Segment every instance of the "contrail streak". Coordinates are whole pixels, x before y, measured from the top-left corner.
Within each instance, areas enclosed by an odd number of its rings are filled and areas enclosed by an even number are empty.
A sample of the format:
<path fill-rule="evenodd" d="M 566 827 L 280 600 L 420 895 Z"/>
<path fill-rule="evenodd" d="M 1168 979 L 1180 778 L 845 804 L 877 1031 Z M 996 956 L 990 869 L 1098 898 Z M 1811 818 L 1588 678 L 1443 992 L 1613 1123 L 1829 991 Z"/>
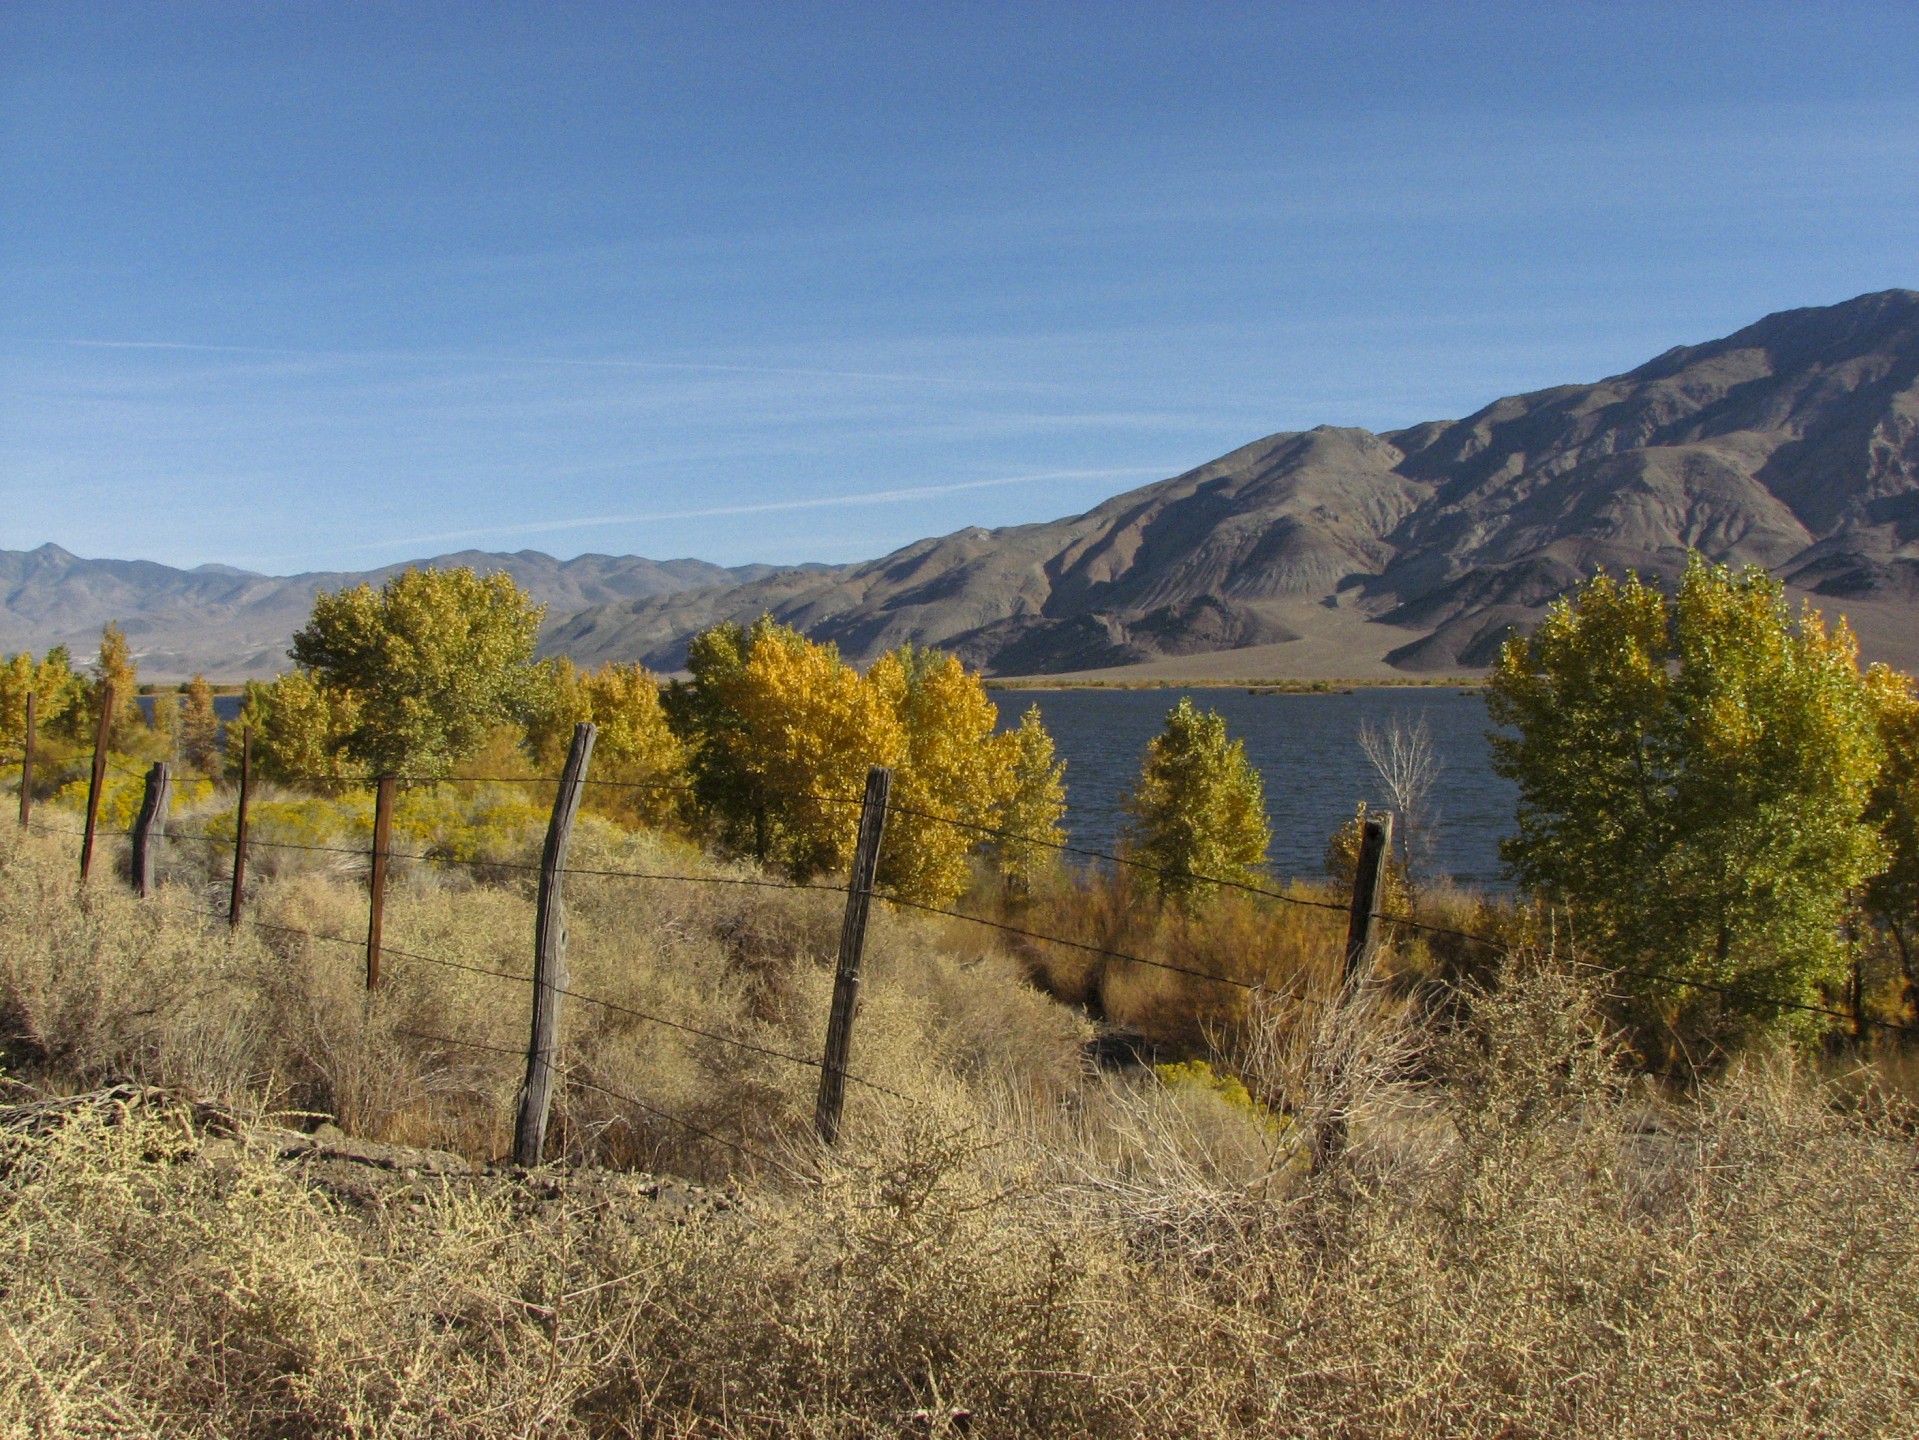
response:
<path fill-rule="evenodd" d="M 1066 470 L 792 500 L 712 506 L 674 510 L 611 514 L 437 532 L 326 551 L 325 555 L 359 554 L 401 546 L 408 547 L 554 533 L 596 527 L 799 511 L 864 504 L 909 501 L 980 489 L 1062 480 L 1109 480 L 1172 472 L 1162 467 L 1129 467 L 1106 469 Z M 263 557 L 275 561 L 311 558 L 307 554 Z"/>
<path fill-rule="evenodd" d="M 51 343 L 69 347 L 93 349 L 180 351 L 323 359 L 548 366 L 552 367 L 758 375 L 890 382 L 942 386 L 1019 390 L 1045 388 L 1017 382 L 921 375 L 901 372 L 867 372 L 821 368 L 750 365 L 705 362 L 562 357 L 533 355 L 394 351 L 360 351 L 253 346 L 153 340 L 62 339 Z"/>

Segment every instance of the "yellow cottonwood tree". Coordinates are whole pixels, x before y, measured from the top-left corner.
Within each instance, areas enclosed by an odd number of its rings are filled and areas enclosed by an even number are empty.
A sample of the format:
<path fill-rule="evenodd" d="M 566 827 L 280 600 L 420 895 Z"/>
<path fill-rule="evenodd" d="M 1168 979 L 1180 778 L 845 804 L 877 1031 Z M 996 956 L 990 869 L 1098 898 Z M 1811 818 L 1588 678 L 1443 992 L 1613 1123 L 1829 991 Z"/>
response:
<path fill-rule="evenodd" d="M 690 680 L 668 689 L 667 717 L 687 749 L 699 805 L 725 843 L 805 875 L 842 869 L 850 862 L 867 768 L 877 763 L 895 768 L 895 782 L 879 877 L 883 889 L 902 898 L 943 906 L 961 895 L 971 878 L 970 856 L 996 848 L 1008 873 L 1037 874 L 1039 846 L 999 850 L 990 831 L 1009 818 L 1042 841 L 1054 837 L 1064 802 L 1058 762 L 1035 709 L 1018 732 L 995 734 L 997 712 L 978 677 L 949 655 L 908 645 L 881 657 L 863 676 L 842 661 L 835 647 L 813 642 L 764 616 L 750 628 L 727 622 L 697 636 L 689 648 Z"/>
<path fill-rule="evenodd" d="M 1878 828 L 1885 850 L 1883 870 L 1867 882 L 1863 892 L 1866 911 L 1893 944 L 1904 977 L 1902 1003 L 1907 1019 L 1919 1015 L 1919 695 L 1911 676 L 1874 665 L 1865 680 L 1883 751 L 1883 763 L 1867 809 L 1867 819 Z"/>
<path fill-rule="evenodd" d="M 545 664 L 528 730 L 528 745 L 543 773 L 556 774 L 564 762 L 575 724 L 588 721 L 599 727 L 589 778 L 609 783 L 589 786 L 585 800 L 590 809 L 632 823 L 662 824 L 679 811 L 681 795 L 677 788 L 687 777 L 687 749 L 666 723 L 659 679 L 641 665 L 610 662 L 593 671 L 581 670 L 563 657 Z"/>
<path fill-rule="evenodd" d="M 879 880 L 891 892 L 927 904 L 948 905 L 964 892 L 970 878 L 969 857 L 992 838 L 981 827 L 998 826 L 1012 790 L 1018 741 L 1011 735 L 995 735 L 997 712 L 979 679 L 950 654 L 907 646 L 881 657 L 868 671 L 867 684 L 899 721 L 905 741 L 892 792 L 894 808 L 882 853 Z"/>
<path fill-rule="evenodd" d="M 866 770 L 873 764 L 897 765 L 905 751 L 905 728 L 881 692 L 840 659 L 835 647 L 816 644 L 782 626 L 763 632 L 736 674 L 727 680 L 724 698 L 739 726 L 713 738 L 727 750 L 753 807 L 759 851 L 803 877 L 843 869 L 849 864 L 856 833 Z"/>
<path fill-rule="evenodd" d="M 254 761 L 262 777 L 297 787 L 334 790 L 365 780 L 366 768 L 344 754 L 344 743 L 357 719 L 357 701 L 352 692 L 324 687 L 308 672 L 294 669 L 270 682 L 248 682 L 237 726 L 252 733 Z M 227 755 L 230 770 L 238 764 L 240 745 L 229 745 Z"/>
<path fill-rule="evenodd" d="M 125 635 L 118 625 L 110 622 L 103 627 L 92 678 L 82 683 L 80 702 L 67 708 L 61 722 L 68 736 L 82 745 L 92 743 L 109 684 L 113 692 L 113 712 L 109 720 L 109 746 L 117 750 L 128 750 L 138 742 L 146 728 L 135 698 L 138 671 Z"/>
<path fill-rule="evenodd" d="M 27 694 L 36 696 L 36 725 L 47 734 L 65 733 L 70 729 L 65 718 L 83 705 L 83 683 L 74 675 L 66 648 L 55 646 L 37 664 L 32 655 L 24 651 L 0 661 L 0 748 L 17 748 L 23 741 Z"/>
<path fill-rule="evenodd" d="M 188 683 L 179 738 L 181 760 L 188 769 L 202 775 L 212 775 L 220 759 L 220 728 L 211 688 L 203 674 L 195 674 Z"/>

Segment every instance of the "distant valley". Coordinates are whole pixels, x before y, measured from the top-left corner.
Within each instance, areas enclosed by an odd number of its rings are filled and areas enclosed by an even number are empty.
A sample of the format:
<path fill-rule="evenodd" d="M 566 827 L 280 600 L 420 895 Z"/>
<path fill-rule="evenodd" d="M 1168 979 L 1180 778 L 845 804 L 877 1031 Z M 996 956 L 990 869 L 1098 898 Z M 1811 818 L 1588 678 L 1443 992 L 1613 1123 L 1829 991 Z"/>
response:
<path fill-rule="evenodd" d="M 672 671 L 701 627 L 769 612 L 863 661 L 905 641 L 942 646 L 996 675 L 1393 677 L 1461 673 L 1486 665 L 1507 633 L 1535 624 L 1549 602 L 1598 565 L 1673 576 L 1692 547 L 1719 561 L 1764 564 L 1825 610 L 1851 617 L 1869 657 L 1919 666 L 1919 292 L 1893 289 L 1832 306 L 1777 313 L 1724 339 L 1674 349 L 1623 375 L 1501 399 L 1470 416 L 1382 433 L 1331 427 L 1268 436 L 1176 477 L 1125 493 L 1070 519 L 930 538 L 863 564 L 776 569 L 622 557 L 462 554 L 435 560 L 509 570 L 550 609 L 542 646 L 585 662 L 634 658 Z M 185 572 L 143 562 L 84 561 L 50 547 L 0 554 L 0 648 L 87 647 L 105 619 L 124 624 L 149 675 L 255 675 L 275 672 L 316 591 L 394 571 L 271 578 L 214 567 Z"/>

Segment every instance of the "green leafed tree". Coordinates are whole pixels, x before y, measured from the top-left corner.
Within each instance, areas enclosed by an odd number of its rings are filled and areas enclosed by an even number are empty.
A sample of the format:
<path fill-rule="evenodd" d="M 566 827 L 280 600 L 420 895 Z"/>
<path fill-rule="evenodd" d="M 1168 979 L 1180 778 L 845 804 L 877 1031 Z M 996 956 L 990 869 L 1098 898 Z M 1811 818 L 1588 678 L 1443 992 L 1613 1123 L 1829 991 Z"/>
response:
<path fill-rule="evenodd" d="M 543 608 L 532 603 L 507 573 L 481 576 L 468 567 L 408 570 L 389 578 L 377 591 L 367 585 L 318 594 L 309 624 L 295 636 L 291 655 L 329 697 L 336 715 L 350 707 L 338 749 L 371 772 L 438 778 L 479 749 L 495 726 L 518 720 L 531 681 L 531 664 Z"/>
<path fill-rule="evenodd" d="M 1160 894 L 1189 907 L 1213 888 L 1206 880 L 1253 881 L 1256 867 L 1264 864 L 1270 839 L 1260 774 L 1245 757 L 1243 741 L 1228 739 L 1224 719 L 1215 712 L 1198 710 L 1187 696 L 1167 715 L 1164 731 L 1148 745 L 1138 786 L 1126 798 L 1125 842 L 1130 854 L 1160 870 L 1157 881 Z"/>
<path fill-rule="evenodd" d="M 1007 833 L 992 844 L 996 863 L 1009 888 L 1018 893 L 1032 890 L 1038 880 L 1057 864 L 1060 852 L 1056 847 L 1066 839 L 1060 823 L 1066 811 L 1065 761 L 1056 757 L 1054 742 L 1044 725 L 1039 705 L 1033 704 L 1023 713 L 1020 726 L 1012 732 L 1010 788 L 997 827 Z"/>
<path fill-rule="evenodd" d="M 1911 677 L 1875 665 L 1867 678 L 1885 757 L 1866 813 L 1878 828 L 1886 849 L 1886 866 L 1864 887 L 1863 898 L 1868 916 L 1893 949 L 1902 972 L 1901 1019 L 1919 1018 L 1919 693 Z"/>
<path fill-rule="evenodd" d="M 1577 936 L 1672 1020 L 1725 1013 L 1766 1023 L 1792 1019 L 1782 1004 L 1812 1004 L 1845 973 L 1841 925 L 1849 892 L 1881 868 L 1881 841 L 1865 812 L 1879 769 L 1881 741 L 1851 635 L 1842 623 L 1830 631 L 1814 612 L 1791 616 L 1778 581 L 1756 567 L 1737 574 L 1694 557 L 1671 597 L 1629 574 L 1623 582 L 1602 574 L 1553 607 L 1533 637 L 1509 641 L 1490 679 L 1489 712 L 1509 733 L 1493 737 L 1495 769 L 1519 785 L 1518 834 L 1503 845 L 1506 860 L 1529 890 L 1571 907 Z M 1632 970 L 1684 976 L 1732 991 L 1730 1002 L 1702 989 L 1623 973 Z"/>

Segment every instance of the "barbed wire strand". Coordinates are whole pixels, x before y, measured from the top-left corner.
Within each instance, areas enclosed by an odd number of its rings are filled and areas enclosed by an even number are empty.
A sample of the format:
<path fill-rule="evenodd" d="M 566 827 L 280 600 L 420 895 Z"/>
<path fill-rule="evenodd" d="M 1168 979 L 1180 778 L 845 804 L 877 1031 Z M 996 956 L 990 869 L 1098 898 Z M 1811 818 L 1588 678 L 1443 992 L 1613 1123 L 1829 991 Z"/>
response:
<path fill-rule="evenodd" d="M 731 1149 L 778 1170 L 803 1183 L 813 1184 L 818 1182 L 748 1145 L 730 1140 L 657 1106 L 582 1077 L 571 1067 L 561 1067 L 562 1073 L 570 1083 L 602 1094 L 656 1116 L 714 1143 Z M 523 1058 L 523 1052 L 492 1045 L 415 1029 L 397 1029 L 396 1033 L 438 1044 Z"/>
<path fill-rule="evenodd" d="M 718 884 L 760 888 L 845 893 L 846 886 L 740 876 L 703 875 L 567 866 L 558 872 L 566 875 L 704 884 Z M 477 869 L 510 869 L 536 873 L 545 867 L 537 863 L 495 859 L 466 859 L 423 852 L 387 851 L 387 860 Z M 371 860 L 371 847 L 325 846 L 250 838 L 247 847 L 348 855 Z M 199 833 L 166 831 L 166 839 L 223 846 L 231 845 L 233 840 Z"/>
<path fill-rule="evenodd" d="M 569 987 L 553 986 L 553 992 L 579 1002 L 760 1055 L 817 1070 L 827 1069 L 824 1062 L 681 1022 Z M 383 943 L 382 954 L 524 985 L 537 985 L 536 977 L 467 963 Z M 259 929 L 363 950 L 365 939 L 328 934 L 251 917 L 248 923 Z M 912 1096 L 846 1069 L 842 1076 L 852 1083 L 911 1104 Z M 212 920 L 225 918 L 218 910 L 161 900 L 157 903 L 174 911 Z"/>
<path fill-rule="evenodd" d="M 1248 990 L 1266 989 L 1264 982 L 1250 982 L 1186 966 L 1048 934 L 957 911 L 880 893 L 878 897 L 894 905 L 963 921 L 1036 940 Z M 704 876 L 577 867 L 565 867 L 563 874 L 695 884 L 721 884 L 787 890 L 806 890 L 840 894 L 846 893 L 848 886 L 772 880 L 748 877 Z M 468 861 L 402 852 L 389 852 L 389 858 L 486 868 L 490 866 L 534 870 L 541 867 L 517 862 Z M 367 856 L 370 851 L 249 841 L 249 845 Z M 203 836 L 186 836 L 207 843 L 228 843 Z"/>
<path fill-rule="evenodd" d="M 1158 866 L 1138 858 L 1032 835 L 897 804 L 889 804 L 889 814 L 904 814 L 953 827 L 1140 870 L 1163 878 L 1189 880 L 1231 888 L 1288 904 L 1345 913 L 1349 907 L 1337 902 L 1316 900 L 1290 895 L 1248 882 L 1191 871 Z M 800 791 L 800 797 L 835 803 L 863 804 L 863 797 L 837 796 Z"/>
<path fill-rule="evenodd" d="M 62 835 L 74 838 L 84 838 L 86 833 L 85 829 L 69 829 L 62 827 L 49 826 L 38 820 L 30 820 L 28 828 L 48 834 Z M 131 829 L 96 827 L 93 833 L 95 838 L 126 837 L 132 834 Z"/>
<path fill-rule="evenodd" d="M 874 896 L 892 905 L 950 918 L 1039 941 L 1063 946 L 1111 958 L 1184 974 L 1200 979 L 1253 991 L 1267 989 L 1263 982 L 1249 982 L 1165 961 L 1156 960 L 1091 944 L 1026 929 L 995 920 L 875 891 Z"/>
<path fill-rule="evenodd" d="M 904 814 L 961 829 L 1136 869 L 1164 878 L 1192 880 L 1242 891 L 1287 904 L 1339 912 L 1347 908 L 1336 902 L 1314 900 L 1285 893 L 1245 881 L 1160 866 L 1132 857 L 971 821 L 903 805 L 889 805 L 889 813 Z M 424 783 L 499 783 L 558 784 L 558 777 L 443 777 L 397 775 L 392 778 Z M 697 793 L 696 783 L 640 781 L 634 782 L 587 778 L 586 786 Z M 833 804 L 860 805 L 865 797 L 806 791 L 774 790 L 767 799 L 807 799 Z M 290 778 L 319 778 L 328 783 L 369 783 L 370 777 L 356 782 L 340 777 L 299 776 Z"/>
<path fill-rule="evenodd" d="M 1045 942 L 1249 990 L 1264 989 L 1263 983 L 1249 982 L 1019 927 L 954 910 L 887 895 L 878 896 L 889 903 Z M 1754 1002 L 1906 1034 L 1917 1033 L 1913 1027 L 1826 1007 L 1756 995 L 1752 992 L 1686 976 L 1573 960 L 1578 967 L 1698 989 L 1730 999 Z M 846 887 L 734 877 L 670 875 L 662 873 L 568 868 L 567 873 L 607 877 L 695 883 L 716 883 L 780 889 L 808 889 L 844 893 Z M 1054 843 L 1055 848 L 1135 866 L 1166 875 L 1218 883 L 1295 904 L 1343 912 L 1350 908 L 1332 902 L 1308 901 L 1251 886 L 1188 872 L 1165 871 L 1136 860 Z M 1510 947 L 1494 938 L 1381 912 L 1380 922 L 1431 933 L 1448 934 L 1510 954 Z M 532 870 L 540 867 L 522 862 L 467 861 L 407 852 L 389 852 L 389 858 L 418 862 Z M 369 850 L 249 840 L 249 846 L 368 856 Z M 1042 844 L 1053 842 L 899 807 L 932 820 Z M 81 837 L 85 832 L 56 828 L 34 820 L 29 827 L 46 833 Z M 225 844 L 214 837 L 165 833 L 170 837 Z M 96 837 L 130 835 L 131 830 L 95 830 Z M 813 795 L 816 799 L 850 798 Z"/>

